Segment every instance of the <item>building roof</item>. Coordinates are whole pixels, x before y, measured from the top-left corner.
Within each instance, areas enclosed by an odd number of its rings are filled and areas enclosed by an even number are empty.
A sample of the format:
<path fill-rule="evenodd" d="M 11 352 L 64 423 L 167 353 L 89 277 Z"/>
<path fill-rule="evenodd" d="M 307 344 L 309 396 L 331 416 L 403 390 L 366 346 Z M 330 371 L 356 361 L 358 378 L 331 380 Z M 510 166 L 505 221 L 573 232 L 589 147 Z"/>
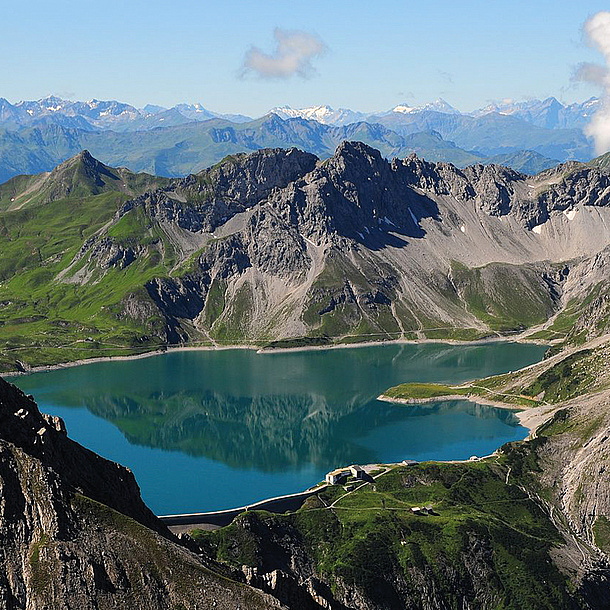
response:
<path fill-rule="evenodd" d="M 334 475 L 349 474 L 349 468 L 339 468 L 334 470 L 327 473 L 327 476 Z"/>

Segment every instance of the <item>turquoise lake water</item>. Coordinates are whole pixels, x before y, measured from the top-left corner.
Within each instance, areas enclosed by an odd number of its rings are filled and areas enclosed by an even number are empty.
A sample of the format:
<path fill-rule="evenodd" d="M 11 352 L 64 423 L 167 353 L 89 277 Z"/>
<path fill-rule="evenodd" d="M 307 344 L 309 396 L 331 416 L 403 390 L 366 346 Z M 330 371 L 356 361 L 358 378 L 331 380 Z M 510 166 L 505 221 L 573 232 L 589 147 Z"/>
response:
<path fill-rule="evenodd" d="M 71 437 L 101 455 L 132 468 L 145 500 L 156 514 L 205 511 L 245 505 L 267 497 L 300 491 L 321 480 L 330 469 L 353 463 L 397 462 L 406 459 L 460 459 L 489 454 L 505 442 L 522 439 L 527 433 L 511 411 L 481 406 L 463 401 L 446 401 L 425 405 L 401 406 L 375 400 L 384 389 L 402 382 L 417 381 L 454 383 L 516 369 L 542 359 L 545 347 L 512 343 L 490 343 L 481 345 L 397 344 L 339 349 L 258 354 L 250 350 L 196 351 L 173 352 L 140 360 L 104 362 L 11 378 L 26 393 L 33 394 L 42 411 L 63 417 Z"/>

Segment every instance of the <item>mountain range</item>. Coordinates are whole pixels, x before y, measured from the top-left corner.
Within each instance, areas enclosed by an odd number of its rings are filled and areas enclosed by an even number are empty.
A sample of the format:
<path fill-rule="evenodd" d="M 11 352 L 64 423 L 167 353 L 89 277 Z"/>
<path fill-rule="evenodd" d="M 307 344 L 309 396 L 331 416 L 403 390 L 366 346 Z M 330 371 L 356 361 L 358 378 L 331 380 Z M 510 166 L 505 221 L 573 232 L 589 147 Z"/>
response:
<path fill-rule="evenodd" d="M 608 322 L 603 304 L 588 300 L 608 292 L 604 264 L 610 242 L 608 210 L 610 179 L 605 156 L 590 164 L 570 162 L 532 177 L 498 165 L 474 165 L 461 170 L 448 163 L 430 163 L 415 156 L 387 161 L 379 151 L 359 142 L 343 142 L 327 160 L 292 147 L 230 155 L 218 164 L 184 178 L 167 179 L 107 166 L 84 151 L 47 174 L 14 178 L 0 186 L 0 282 L 0 333 L 5 369 L 51 362 L 58 356 L 55 347 L 63 344 L 62 357 L 153 349 L 179 343 L 236 344 L 321 344 L 395 338 L 477 338 L 524 331 L 576 307 L 591 307 L 598 320 L 587 332 L 602 332 Z"/>
<path fill-rule="evenodd" d="M 166 176 L 182 176 L 196 172 L 219 161 L 227 154 L 250 151 L 268 147 L 297 147 L 323 158 L 329 157 L 342 140 L 359 140 L 377 148 L 388 158 L 405 156 L 414 152 L 432 161 L 447 161 L 461 168 L 474 163 L 501 163 L 532 175 L 566 160 L 589 161 L 593 156 L 593 144 L 581 130 L 600 102 L 595 99 L 565 107 L 553 98 L 540 102 L 495 105 L 469 114 L 460 113 L 443 100 L 415 108 L 401 103 L 390 111 L 369 114 L 324 106 L 296 110 L 286 107 L 276 108 L 262 118 L 254 119 L 241 115 L 223 115 L 209 111 L 199 104 L 181 104 L 169 109 L 148 105 L 141 109 L 115 101 L 73 102 L 50 96 L 41 100 L 14 104 L 0 98 L 0 181 L 18 175 L 47 171 L 85 148 L 105 163 Z"/>
<path fill-rule="evenodd" d="M 181 103 L 170 108 L 149 104 L 141 108 L 113 100 L 105 101 L 94 99 L 85 102 L 65 100 L 56 96 L 50 96 L 34 101 L 22 101 L 12 104 L 4 98 L 0 98 L 0 126 L 13 128 L 28 125 L 55 123 L 92 130 L 134 131 L 154 128 L 159 126 L 181 124 L 192 121 L 203 121 L 215 118 L 222 118 L 235 122 L 250 122 L 252 117 L 240 114 L 222 114 L 207 109 L 199 103 L 189 104 Z M 461 112 L 441 98 L 429 103 L 417 106 L 402 103 L 386 111 L 362 112 L 344 108 L 334 109 L 327 105 L 313 106 L 296 109 L 286 105 L 272 108 L 266 114 L 276 114 L 282 118 L 301 118 L 335 126 L 342 126 L 363 121 L 375 123 L 382 117 L 398 114 L 403 115 L 415 115 L 428 112 L 465 116 L 480 117 L 495 113 L 518 118 L 537 126 L 552 129 L 580 128 L 588 122 L 602 102 L 597 98 L 591 98 L 582 103 L 563 104 L 553 97 L 542 100 L 535 99 L 524 101 L 506 100 L 492 103 L 470 112 Z"/>
<path fill-rule="evenodd" d="M 335 109 L 327 105 L 317 106 L 295 109 L 288 106 L 275 107 L 270 111 L 284 118 L 293 118 L 297 117 L 315 120 L 322 123 L 333 125 L 343 125 L 357 121 L 380 122 L 385 117 L 396 115 L 416 115 L 429 112 L 478 118 L 491 114 L 497 114 L 514 117 L 537 126 L 550 129 L 564 129 L 581 128 L 588 123 L 592 115 L 600 108 L 601 100 L 593 97 L 584 102 L 565 105 L 552 96 L 543 100 L 534 99 L 520 102 L 509 100 L 494 102 L 470 112 L 461 112 L 441 98 L 423 105 L 415 106 L 406 103 L 400 104 L 387 111 L 365 113 L 343 108 Z"/>
<path fill-rule="evenodd" d="M 459 167 L 410 156 L 389 161 L 379 151 L 359 142 L 343 141 L 326 160 L 295 148 L 276 148 L 229 155 L 216 165 L 182 178 L 160 177 L 107 166 L 85 150 L 46 173 L 15 177 L 0 186 L 0 366 L 5 372 L 101 356 L 132 355 L 179 345 L 251 345 L 266 349 L 402 339 L 476 339 L 511 336 L 554 343 L 542 363 L 456 387 L 437 384 L 405 384 L 387 392 L 393 396 L 492 399 L 510 408 L 518 407 L 535 433 L 527 441 L 507 444 L 491 457 L 464 462 L 379 465 L 373 485 L 320 487 L 297 511 L 284 514 L 247 510 L 225 528 L 176 537 L 143 504 L 133 473 L 72 442 L 61 419 L 41 414 L 32 398 L 0 379 L 0 529 L 3 533 L 0 597 L 8 608 L 257 608 L 365 610 L 372 608 L 556 608 L 598 610 L 607 609 L 610 546 L 609 491 L 605 472 L 610 432 L 610 172 L 610 154 L 586 163 L 568 162 L 532 177 L 498 165 Z M 198 425 L 193 401 L 179 399 L 189 416 L 171 423 L 177 427 Z M 117 416 L 135 412 L 133 401 L 104 402 Z M 255 412 L 250 425 L 264 426 L 265 413 Z"/>

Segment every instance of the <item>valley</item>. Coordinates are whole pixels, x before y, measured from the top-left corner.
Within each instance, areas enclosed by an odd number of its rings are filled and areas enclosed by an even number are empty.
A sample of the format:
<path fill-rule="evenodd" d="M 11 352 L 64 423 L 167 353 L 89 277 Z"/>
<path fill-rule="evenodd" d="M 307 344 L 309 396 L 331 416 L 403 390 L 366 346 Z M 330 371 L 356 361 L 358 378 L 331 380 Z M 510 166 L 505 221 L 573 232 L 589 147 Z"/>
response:
<path fill-rule="evenodd" d="M 171 351 L 151 358 L 113 362 L 103 362 L 10 378 L 21 390 L 36 397 L 41 409 L 64 420 L 74 440 L 115 462 L 129 464 L 141 487 L 144 500 L 156 514 L 171 514 L 235 508 L 274 496 L 298 492 L 318 483 L 333 468 L 352 463 L 399 462 L 405 459 L 468 459 L 472 454 L 487 455 L 506 442 L 526 437 L 513 412 L 447 401 L 420 408 L 404 409 L 375 400 L 384 389 L 406 380 L 458 381 L 505 372 L 543 359 L 545 346 L 509 343 L 490 343 L 482 345 L 406 344 L 379 345 L 332 350 L 260 353 L 249 350 Z"/>
<path fill-rule="evenodd" d="M 0 610 L 610 610 L 610 12 L 595 2 L 346 2 L 84 2 L 28 0 L 2 10 L 0 126 Z"/>
<path fill-rule="evenodd" d="M 34 562 L 6 590 L 46 591 L 38 565 L 42 556 L 49 581 L 57 582 L 66 565 L 66 545 L 74 544 L 83 562 L 95 556 L 97 579 L 112 584 L 84 597 L 114 604 L 136 581 L 129 544 L 144 545 L 149 568 L 161 575 L 176 564 L 194 586 L 173 576 L 165 596 L 192 601 L 224 578 L 228 590 L 209 599 L 239 600 L 245 607 L 390 608 L 419 603 L 422 586 L 431 608 L 460 602 L 478 607 L 539 608 L 604 608 L 607 585 L 607 486 L 601 477 L 607 437 L 608 253 L 609 236 L 607 159 L 564 164 L 531 177 L 501 166 L 458 167 L 411 157 L 387 162 L 379 152 L 359 142 L 343 142 L 328 160 L 292 148 L 233 155 L 198 174 L 172 180 L 105 166 L 85 151 L 46 174 L 12 179 L 0 186 L 1 304 L 2 368 L 12 372 L 76 361 L 168 351 L 152 358 L 95 364 L 21 376 L 15 382 L 36 396 L 44 409 L 65 419 L 78 440 L 107 456 L 133 465 L 147 501 L 162 513 L 180 503 L 187 511 L 241 504 L 309 486 L 335 465 L 397 462 L 410 455 L 422 463 L 391 467 L 370 485 L 348 491 L 334 485 L 309 498 L 294 514 L 247 511 L 226 528 L 174 539 L 131 491 L 122 507 L 69 469 L 66 481 L 26 493 L 30 507 L 53 498 L 59 522 L 117 532 L 126 543 L 100 560 L 103 541 L 84 542 L 50 524 L 27 518 L 5 554 L 5 566 L 30 552 Z M 67 470 L 33 440 L 36 431 L 52 429 L 34 422 L 26 431 L 18 421 L 2 437 L 3 452 L 30 437 L 17 459 Z M 171 347 L 227 347 L 246 345 L 254 350 L 171 351 Z M 31 400 L 4 385 L 2 390 L 35 415 Z M 294 388 L 289 396 L 274 386 L 253 390 L 265 378 Z M 184 390 L 189 371 L 198 371 L 205 384 Z M 140 599 L 158 596 L 156 579 L 139 590 Z M 318 349 L 368 342 L 389 344 L 339 350 Z M 82 587 L 60 588 L 65 600 L 82 594 Z M 384 568 L 382 577 L 367 570 L 369 557 Z M 490 454 L 487 459 L 450 463 L 438 462 Z M 291 378 L 289 362 L 301 362 L 302 373 Z M 326 379 L 316 390 L 315 361 Z M 533 354 L 507 361 L 511 349 Z M 223 488 L 231 493 L 205 495 L 206 487 Z M 222 387 L 221 360 L 232 395 Z M 478 354 L 479 367 L 468 367 L 469 354 Z M 375 382 L 358 391 L 367 371 Z M 443 373 L 443 363 L 454 363 L 456 374 Z M 61 436 L 60 419 L 47 419 Z M 381 392 L 397 403 L 375 401 Z M 425 517 L 411 509 L 431 506 Z M 113 390 L 110 366 L 120 380 Z M 489 401 L 509 409 L 478 406 Z M 20 418 L 17 405 L 6 418 Z M 418 364 L 409 372 L 400 362 Z"/>

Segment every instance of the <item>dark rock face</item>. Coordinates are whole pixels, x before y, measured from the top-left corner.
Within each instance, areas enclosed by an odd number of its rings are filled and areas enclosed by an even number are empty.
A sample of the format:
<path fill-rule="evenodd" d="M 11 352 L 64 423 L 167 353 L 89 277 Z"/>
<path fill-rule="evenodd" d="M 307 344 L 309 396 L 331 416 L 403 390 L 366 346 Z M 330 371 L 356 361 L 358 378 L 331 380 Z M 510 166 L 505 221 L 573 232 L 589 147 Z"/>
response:
<path fill-rule="evenodd" d="M 0 607 L 6 610 L 72 608 L 87 610 L 127 608 L 173 609 L 178 607 L 197 608 L 279 608 L 276 600 L 212 571 L 213 566 L 180 545 L 142 502 L 137 484 L 130 470 L 95 455 L 69 439 L 61 420 L 40 414 L 34 401 L 0 378 L 0 598 Z"/>
<path fill-rule="evenodd" d="M 161 532 L 165 531 L 163 527 L 141 499 L 139 489 L 132 473 L 127 469 L 117 464 L 104 459 L 67 438 L 65 428 L 61 419 L 42 415 L 32 397 L 28 397 L 11 385 L 0 379 L 0 439 L 4 442 L 9 442 L 32 457 L 40 461 L 42 467 L 54 470 L 66 489 L 75 490 L 132 518 L 146 526 Z"/>
<path fill-rule="evenodd" d="M 213 231 L 236 214 L 250 208 L 268 196 L 274 189 L 283 188 L 293 181 L 310 172 L 316 165 L 318 159 L 314 155 L 292 148 L 287 150 L 281 149 L 267 149 L 255 152 L 250 155 L 241 154 L 230 157 L 212 168 L 173 182 L 170 186 L 143 195 L 126 203 L 118 213 L 119 218 L 135 207 L 142 207 L 151 218 L 176 224 L 183 229 L 193 232 Z"/>
<path fill-rule="evenodd" d="M 88 264 L 69 280 L 78 283 L 95 282 L 111 268 L 164 269 L 159 277 L 147 277 L 144 288 L 157 311 L 142 334 L 171 343 L 188 341 L 190 336 L 225 340 L 281 339 L 320 334 L 378 333 L 380 337 L 421 335 L 422 329 L 458 327 L 475 333 L 525 328 L 561 306 L 564 282 L 552 279 L 547 269 L 535 278 L 531 274 L 507 269 L 511 291 L 490 284 L 484 296 L 457 290 L 452 284 L 452 260 L 474 269 L 494 264 L 521 266 L 548 256 L 538 227 L 550 219 L 564 221 L 553 225 L 554 236 L 569 242 L 568 220 L 575 205 L 606 207 L 610 197 L 610 175 L 574 162 L 532 177 L 498 165 L 475 165 L 461 170 L 448 163 L 431 163 L 415 156 L 387 161 L 380 152 L 364 144 L 346 141 L 325 161 L 293 148 L 262 150 L 228 157 L 216 166 L 142 194 L 122 204 L 113 222 L 119 223 L 130 214 L 119 230 L 94 236 L 85 243 L 75 260 L 86 257 Z M 543 304 L 531 318 L 511 307 L 518 316 L 490 325 L 488 315 L 507 308 L 518 294 L 532 294 L 532 301 Z M 583 243 L 584 226 L 577 221 L 574 242 Z M 565 253 L 558 248 L 548 260 L 565 262 Z M 141 321 L 143 309 L 132 299 L 132 309 Z M 211 315 L 205 314 L 211 293 L 214 300 Z M 476 312 L 472 306 L 481 296 L 484 301 Z"/>
<path fill-rule="evenodd" d="M 539 196 L 537 202 L 540 208 L 540 217 L 544 222 L 548 217 L 548 213 L 554 211 L 563 211 L 573 206 L 575 202 L 590 206 L 604 207 L 610 205 L 610 175 L 595 168 L 577 168 L 567 174 L 564 179 L 550 185 L 547 191 Z M 546 173 L 550 175 L 559 170 L 561 166 L 555 170 L 550 170 Z"/>
<path fill-rule="evenodd" d="M 89 260 L 96 260 L 97 264 L 103 269 L 107 269 L 114 267 L 124 269 L 137 259 L 136 258 L 144 252 L 144 248 L 138 245 L 130 246 L 125 246 L 118 244 L 112 239 L 108 237 L 104 237 L 99 241 L 95 243 L 94 247 L 89 251 Z"/>
<path fill-rule="evenodd" d="M 492 216 L 500 216 L 508 214 L 511 210 L 515 199 L 514 183 L 523 179 L 522 175 L 508 168 L 494 165 L 485 166 L 477 165 L 465 169 L 465 175 L 473 186 L 476 199 L 481 210 Z"/>
<path fill-rule="evenodd" d="M 410 173 L 400 164 L 386 162 L 378 151 L 358 142 L 343 142 L 333 157 L 309 174 L 274 196 L 270 203 L 286 221 L 298 225 L 302 233 L 319 244 L 333 236 L 345 237 L 366 243 L 375 239 L 387 239 L 380 234 L 391 230 L 407 236 L 420 237 L 424 235 L 418 223 L 422 217 L 438 217 L 438 208 L 432 200 L 420 196 L 409 188 Z"/>
<path fill-rule="evenodd" d="M 117 213 L 118 219 L 133 209 L 139 207 L 143 208 L 149 217 L 160 222 L 174 223 L 179 227 L 188 231 L 195 232 L 210 229 L 214 222 L 218 221 L 216 217 L 222 213 L 222 209 L 214 210 L 199 210 L 192 206 L 186 206 L 163 191 L 152 191 L 144 194 L 126 203 Z"/>
<path fill-rule="evenodd" d="M 298 232 L 292 227 L 269 211 L 262 210 L 252 214 L 245 231 L 245 240 L 247 244 L 248 258 L 252 265 L 263 272 L 293 280 L 302 279 L 310 263 L 310 258 L 307 253 L 307 248 Z"/>

